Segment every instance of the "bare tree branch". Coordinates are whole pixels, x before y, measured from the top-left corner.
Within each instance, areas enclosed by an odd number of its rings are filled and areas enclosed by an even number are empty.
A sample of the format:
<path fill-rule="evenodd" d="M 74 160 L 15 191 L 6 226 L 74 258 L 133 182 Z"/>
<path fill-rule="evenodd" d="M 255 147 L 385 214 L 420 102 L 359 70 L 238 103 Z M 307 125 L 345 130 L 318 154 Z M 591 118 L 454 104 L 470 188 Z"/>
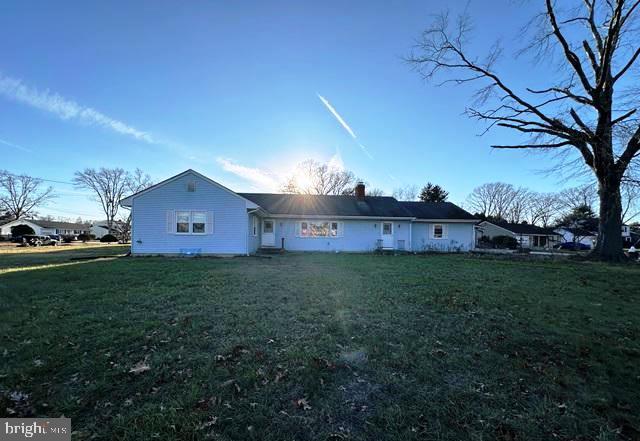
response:
<path fill-rule="evenodd" d="M 0 170 L 0 210 L 7 212 L 12 218 L 18 219 L 34 215 L 36 208 L 44 204 L 48 201 L 56 197 L 52 187 L 42 188 L 43 180 L 26 175 L 15 175 L 5 170 Z"/>

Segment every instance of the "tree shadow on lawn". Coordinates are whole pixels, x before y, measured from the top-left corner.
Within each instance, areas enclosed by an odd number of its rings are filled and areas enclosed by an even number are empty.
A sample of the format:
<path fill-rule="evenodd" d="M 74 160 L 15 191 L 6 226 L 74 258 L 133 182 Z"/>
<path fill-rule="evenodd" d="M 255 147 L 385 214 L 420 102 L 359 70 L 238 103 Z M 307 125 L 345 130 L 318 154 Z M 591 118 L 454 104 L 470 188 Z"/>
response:
<path fill-rule="evenodd" d="M 1 413 L 12 415 L 71 416 L 77 439 L 135 439 L 157 437 L 161 439 L 339 439 L 635 439 L 638 425 L 637 324 L 601 328 L 590 322 L 582 334 L 527 319 L 510 305 L 502 308 L 469 290 L 411 278 L 386 282 L 370 275 L 387 271 L 388 260 L 371 261 L 369 271 L 362 272 L 361 259 L 331 262 L 304 258 L 289 260 L 121 259 L 34 271 L 29 282 L 20 273 L 0 275 L 0 294 L 10 308 L 0 313 L 5 367 L 0 370 Z M 425 268 L 441 261 L 431 260 Z"/>

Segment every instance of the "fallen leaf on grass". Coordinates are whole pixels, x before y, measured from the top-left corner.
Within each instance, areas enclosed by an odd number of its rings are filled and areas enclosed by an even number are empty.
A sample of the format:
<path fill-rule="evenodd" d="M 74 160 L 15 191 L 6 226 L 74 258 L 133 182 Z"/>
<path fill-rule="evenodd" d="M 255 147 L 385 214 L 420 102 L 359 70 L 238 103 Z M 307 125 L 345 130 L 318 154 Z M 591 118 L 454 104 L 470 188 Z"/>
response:
<path fill-rule="evenodd" d="M 200 430 L 203 430 L 216 424 L 218 419 L 218 417 L 213 416 L 208 419 L 210 420 L 204 423 L 200 426 L 199 427 Z"/>
<path fill-rule="evenodd" d="M 284 379 L 288 374 L 288 370 L 283 370 L 285 371 L 278 371 L 276 374 L 274 381 L 277 383 Z"/>
<path fill-rule="evenodd" d="M 129 373 L 138 374 L 148 371 L 152 368 L 146 363 L 146 359 L 135 364 L 129 371 Z"/>
<path fill-rule="evenodd" d="M 301 408 L 306 411 L 307 410 L 311 410 L 312 408 L 306 398 L 303 398 L 296 400 L 296 402 L 295 402 L 298 408 Z"/>

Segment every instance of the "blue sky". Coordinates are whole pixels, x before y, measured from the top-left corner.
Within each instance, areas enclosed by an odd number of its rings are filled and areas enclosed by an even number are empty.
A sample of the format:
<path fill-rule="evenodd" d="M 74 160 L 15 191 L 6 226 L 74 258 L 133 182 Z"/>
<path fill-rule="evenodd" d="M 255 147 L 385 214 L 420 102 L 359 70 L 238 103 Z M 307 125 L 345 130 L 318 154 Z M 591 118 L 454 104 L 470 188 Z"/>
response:
<path fill-rule="evenodd" d="M 548 164 L 547 157 L 520 151 L 492 151 L 488 145 L 518 140 L 505 130 L 495 130 L 479 138 L 484 127 L 461 114 L 470 102 L 471 89 L 426 84 L 404 61 L 415 39 L 444 4 L 437 1 L 354 1 L 346 2 L 252 1 L 238 2 L 208 1 L 64 2 L 8 0 L 0 4 L 0 148 L 2 169 L 68 183 L 77 169 L 102 166 L 144 169 L 156 182 L 191 167 L 237 191 L 273 191 L 298 162 L 311 158 L 323 161 L 337 160 L 373 186 L 390 192 L 398 186 L 436 182 L 450 191 L 453 202 L 462 202 L 474 186 L 491 181 L 503 181 L 547 192 L 571 184 L 540 175 Z M 514 63 L 512 54 L 523 43 L 516 40 L 520 28 L 537 4 L 508 1 L 470 1 L 469 8 L 475 25 L 472 49 L 481 56 L 497 38 L 502 38 L 507 50 L 498 70 L 517 87 L 530 83 L 536 86 L 545 66 L 533 66 L 524 59 Z M 60 196 L 40 213 L 71 217 L 101 217 L 98 206 L 70 185 L 54 184 Z M 467 1 L 450 3 L 452 14 L 463 9 Z M 330 110 L 331 106 L 343 120 L 344 126 Z"/>

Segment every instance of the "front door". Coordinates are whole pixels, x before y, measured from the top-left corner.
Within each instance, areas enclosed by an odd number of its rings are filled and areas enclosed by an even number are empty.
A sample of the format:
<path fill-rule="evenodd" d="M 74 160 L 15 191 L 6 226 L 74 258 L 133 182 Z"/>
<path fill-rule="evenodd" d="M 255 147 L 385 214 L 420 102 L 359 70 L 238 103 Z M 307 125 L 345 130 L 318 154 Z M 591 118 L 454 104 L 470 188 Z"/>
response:
<path fill-rule="evenodd" d="M 382 244 L 383 248 L 393 248 L 394 243 L 393 226 L 393 222 L 382 222 Z"/>
<path fill-rule="evenodd" d="M 270 219 L 263 219 L 262 224 L 262 246 L 270 247 L 275 246 L 274 220 Z"/>

